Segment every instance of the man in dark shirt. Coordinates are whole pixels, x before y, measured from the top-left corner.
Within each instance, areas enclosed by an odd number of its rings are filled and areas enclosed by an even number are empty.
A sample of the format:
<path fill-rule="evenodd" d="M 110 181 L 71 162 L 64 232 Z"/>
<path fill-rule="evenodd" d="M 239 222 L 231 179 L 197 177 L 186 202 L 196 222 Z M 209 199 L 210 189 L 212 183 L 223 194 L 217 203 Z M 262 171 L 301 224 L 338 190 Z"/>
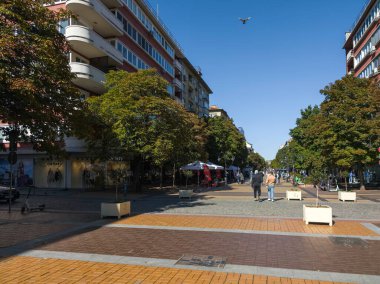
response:
<path fill-rule="evenodd" d="M 252 181 L 251 185 L 254 191 L 254 196 L 255 200 L 261 202 L 260 196 L 261 194 L 261 185 L 263 181 L 263 177 L 259 172 L 258 174 L 258 170 L 255 170 L 254 174 L 252 177 Z"/>

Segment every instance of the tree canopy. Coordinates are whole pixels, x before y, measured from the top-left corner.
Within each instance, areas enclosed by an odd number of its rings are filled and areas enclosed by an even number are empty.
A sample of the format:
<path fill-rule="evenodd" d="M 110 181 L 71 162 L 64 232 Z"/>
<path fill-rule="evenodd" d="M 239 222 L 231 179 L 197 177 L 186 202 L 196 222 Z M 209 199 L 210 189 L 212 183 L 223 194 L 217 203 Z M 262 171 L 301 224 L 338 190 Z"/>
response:
<path fill-rule="evenodd" d="M 107 134 L 107 138 L 113 135 L 117 138 L 118 147 L 127 152 L 141 155 L 144 159 L 152 161 L 156 166 L 162 166 L 168 162 L 188 162 L 204 154 L 204 148 L 205 138 L 203 134 L 203 127 L 199 119 L 193 114 L 188 112 L 179 104 L 170 98 L 166 90 L 167 82 L 153 70 L 141 70 L 134 73 L 128 73 L 124 71 L 111 71 L 106 77 L 107 92 L 99 97 L 92 97 L 88 99 L 89 107 L 93 114 L 98 116 L 105 126 L 106 130 L 113 132 Z"/>
<path fill-rule="evenodd" d="M 296 127 L 290 130 L 290 134 L 293 140 L 276 154 L 276 162 L 289 165 L 289 160 L 296 168 L 306 170 L 318 179 L 328 172 L 338 170 L 342 176 L 346 176 L 348 171 L 355 168 L 361 172 L 365 166 L 373 164 L 376 160 L 376 150 L 380 144 L 380 106 L 379 101 L 380 89 L 376 82 L 370 79 L 364 79 L 346 76 L 321 90 L 324 99 L 320 106 L 308 107 L 301 111 L 301 116 L 296 122 Z"/>
<path fill-rule="evenodd" d="M 68 46 L 63 35 L 58 32 L 57 25 L 60 18 L 66 16 L 66 12 L 62 11 L 52 12 L 42 5 L 49 1 L 37 0 L 5 0 L 0 3 L 0 99 L 0 120 L 10 124 L 19 131 L 23 139 L 34 143 L 35 149 L 51 151 L 57 146 L 61 145 L 60 140 L 73 129 L 76 115 L 81 111 L 80 97 L 77 90 L 72 84 L 73 75 L 70 71 L 67 57 L 68 51 Z M 2 130 L 7 133 L 7 128 Z"/>
<path fill-rule="evenodd" d="M 208 141 L 206 147 L 211 162 L 225 164 L 229 165 L 233 163 L 236 165 L 243 167 L 246 166 L 247 161 L 248 151 L 246 145 L 246 141 L 243 134 L 241 134 L 234 124 L 231 119 L 220 116 L 221 117 L 210 117 L 207 122 L 207 127 Z"/>

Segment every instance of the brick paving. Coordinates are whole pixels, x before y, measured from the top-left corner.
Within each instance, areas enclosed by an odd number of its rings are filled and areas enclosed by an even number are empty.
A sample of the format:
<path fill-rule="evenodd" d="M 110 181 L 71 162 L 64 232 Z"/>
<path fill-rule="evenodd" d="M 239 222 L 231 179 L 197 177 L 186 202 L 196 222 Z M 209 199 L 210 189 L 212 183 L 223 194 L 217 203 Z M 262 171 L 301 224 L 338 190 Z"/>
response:
<path fill-rule="evenodd" d="M 137 225 L 179 227 L 208 228 L 229 229 L 242 230 L 263 231 L 294 232 L 310 234 L 346 235 L 359 236 L 380 236 L 380 235 L 373 231 L 368 229 L 358 222 L 350 221 L 338 221 L 332 226 L 315 225 L 311 224 L 307 225 L 301 220 L 297 219 L 292 220 L 286 219 L 262 218 L 247 218 L 223 216 L 195 216 L 160 214 L 143 214 L 128 218 L 115 222 L 116 224 Z"/>
<path fill-rule="evenodd" d="M 36 212 L 24 215 L 14 210 L 10 215 L 8 212 L 0 211 L 0 248 L 14 246 L 23 242 L 47 236 L 54 233 L 63 232 L 69 229 L 71 229 L 81 224 L 93 221 L 99 218 L 98 214 L 78 214 L 60 213 L 40 212 Z"/>
<path fill-rule="evenodd" d="M 331 283 L 328 282 L 244 274 L 233 271 L 216 272 L 200 268 L 189 269 L 113 263 L 101 260 L 102 256 L 129 257 L 175 261 L 185 254 L 222 256 L 227 258 L 227 265 L 249 267 L 267 268 L 315 272 L 346 273 L 341 275 L 358 275 L 373 277 L 380 275 L 380 247 L 379 234 L 362 225 L 361 222 L 371 223 L 380 228 L 379 211 L 380 191 L 357 191 L 359 201 L 355 203 L 344 203 L 337 201 L 337 192 L 320 192 L 323 202 L 332 206 L 335 223 L 333 227 L 322 225 L 305 225 L 302 221 L 302 204 L 315 202 L 313 188 L 304 192 L 305 201 L 284 201 L 285 191 L 292 186 L 283 184 L 275 189 L 278 202 L 254 202 L 249 185 L 234 185 L 228 190 L 208 190 L 198 193 L 192 202 L 179 201 L 177 194 L 160 194 L 131 197 L 133 213 L 165 212 L 167 214 L 143 214 L 115 221 L 112 226 L 103 227 L 91 222 L 99 219 L 100 202 L 114 198 L 110 193 L 72 193 L 58 192 L 54 195 L 34 196 L 34 201 L 47 203 L 47 211 L 22 215 L 18 213 L 21 202 L 17 202 L 11 215 L 6 212 L 7 204 L 0 204 L 0 253 L 8 247 L 24 249 L 23 241 L 41 239 L 57 232 L 61 237 L 47 239 L 43 245 L 32 244 L 28 249 L 32 248 L 51 253 L 57 252 L 97 254 L 97 261 L 90 258 L 63 260 L 57 255 L 52 258 L 45 258 L 39 255 L 15 256 L 0 260 L 0 283 L 11 283 L 159 283 Z M 85 224 L 90 224 L 89 230 L 78 230 L 72 234 L 64 233 Z M 336 218 L 373 219 L 368 221 L 341 220 Z M 301 273 L 297 277 L 312 279 Z M 332 279 L 321 276 L 314 279 Z M 264 188 L 263 197 L 267 194 Z"/>
<path fill-rule="evenodd" d="M 379 267 L 380 259 L 380 242 L 368 240 L 358 243 L 335 243 L 331 238 L 247 234 L 218 232 L 186 231 L 151 229 L 112 228 L 104 227 L 39 247 L 40 250 L 61 251 L 144 257 L 167 259 L 179 259 L 183 254 L 210 255 L 226 257 L 229 264 L 311 270 L 361 274 L 380 275 Z"/>
<path fill-rule="evenodd" d="M 4 283 L 111 283 L 173 283 L 199 283 L 258 284 L 284 283 L 293 284 L 325 284 L 334 282 L 320 281 L 258 275 L 195 270 L 157 267 L 150 267 L 135 265 L 129 265 L 66 260 L 56 259 L 45 259 L 29 257 L 11 257 L 0 262 L 0 275 Z"/>

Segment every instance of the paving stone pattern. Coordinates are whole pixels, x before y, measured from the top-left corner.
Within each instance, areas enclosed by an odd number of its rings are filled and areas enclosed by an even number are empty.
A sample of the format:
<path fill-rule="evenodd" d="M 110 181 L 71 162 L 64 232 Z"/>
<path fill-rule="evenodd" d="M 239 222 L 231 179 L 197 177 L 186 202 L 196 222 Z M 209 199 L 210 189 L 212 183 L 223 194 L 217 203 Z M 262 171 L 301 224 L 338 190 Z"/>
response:
<path fill-rule="evenodd" d="M 79 261 L 52 259 L 41 259 L 29 257 L 13 257 L 0 262 L 0 274 L 4 283 L 113 283 L 117 284 L 122 283 L 129 283 L 133 284 L 144 283 L 180 283 L 189 284 L 193 283 L 258 284 L 270 284 L 274 283 L 293 284 L 334 284 L 331 282 L 284 278 L 269 276 L 207 271 L 197 270 L 128 265 Z M 333 282 L 337 284 L 344 284 L 342 283 Z"/>
<path fill-rule="evenodd" d="M 380 241 L 367 241 L 367 247 L 355 246 L 348 248 L 334 243 L 328 238 L 305 237 L 231 233 L 217 232 L 205 232 L 147 229 L 103 228 L 62 240 L 40 247 L 41 250 L 64 251 L 130 256 L 172 259 L 178 259 L 184 254 L 192 254 L 211 255 L 227 257 L 227 264 L 234 264 L 282 268 L 312 270 L 361 274 L 380 275 L 379 267 L 380 259 Z"/>
<path fill-rule="evenodd" d="M 313 234 L 347 235 L 366 236 L 380 236 L 377 233 L 365 227 L 358 222 L 350 221 L 339 221 L 335 222 L 334 226 L 306 224 L 301 220 L 297 219 L 292 220 L 286 219 L 264 218 L 248 218 L 223 216 L 194 216 L 162 214 L 144 214 L 126 218 L 116 222 L 115 224 L 138 225 L 157 226 L 201 228 L 210 228 L 244 230 L 290 232 Z"/>

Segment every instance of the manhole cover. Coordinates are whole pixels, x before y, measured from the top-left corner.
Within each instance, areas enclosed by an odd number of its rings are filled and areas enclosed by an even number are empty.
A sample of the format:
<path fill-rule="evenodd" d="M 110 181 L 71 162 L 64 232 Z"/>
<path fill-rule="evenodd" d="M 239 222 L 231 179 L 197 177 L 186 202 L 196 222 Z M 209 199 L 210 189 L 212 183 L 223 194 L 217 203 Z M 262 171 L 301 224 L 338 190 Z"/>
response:
<path fill-rule="evenodd" d="M 334 244 L 343 246 L 348 247 L 355 247 L 368 248 L 368 244 L 365 240 L 358 238 L 337 237 L 336 237 L 329 237 L 330 241 Z"/>
<path fill-rule="evenodd" d="M 210 256 L 202 255 L 184 255 L 174 264 L 179 265 L 193 265 L 200 266 L 215 267 L 222 268 L 225 266 L 227 257 Z"/>

